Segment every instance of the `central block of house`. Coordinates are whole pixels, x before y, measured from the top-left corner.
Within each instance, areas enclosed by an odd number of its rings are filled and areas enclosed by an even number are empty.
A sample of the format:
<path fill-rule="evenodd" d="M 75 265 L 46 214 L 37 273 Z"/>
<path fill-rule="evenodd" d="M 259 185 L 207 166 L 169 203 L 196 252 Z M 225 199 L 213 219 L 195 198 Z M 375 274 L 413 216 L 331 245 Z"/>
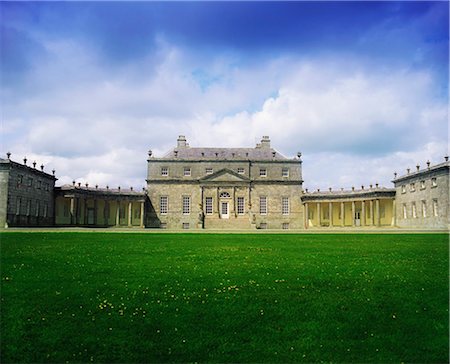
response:
<path fill-rule="evenodd" d="M 160 158 L 155 157 L 149 151 L 147 180 L 150 209 L 147 221 L 147 226 L 172 229 L 303 229 L 303 210 L 301 200 L 302 182 L 301 155 L 291 159 L 287 158 L 271 147 L 269 137 L 265 135 L 255 148 L 204 148 L 190 147 L 184 136 L 179 136 L 176 147 Z"/>

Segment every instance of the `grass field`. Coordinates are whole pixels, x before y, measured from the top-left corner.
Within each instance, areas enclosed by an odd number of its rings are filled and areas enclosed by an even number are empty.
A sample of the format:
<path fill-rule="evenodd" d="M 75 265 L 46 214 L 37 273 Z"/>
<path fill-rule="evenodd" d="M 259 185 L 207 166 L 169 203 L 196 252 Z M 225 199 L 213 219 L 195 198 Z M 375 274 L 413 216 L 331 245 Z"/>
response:
<path fill-rule="evenodd" d="M 448 362 L 449 298 L 448 277 L 448 234 L 378 235 L 298 235 L 154 234 L 62 233 L 16 233 L 1 234 L 1 362 L 345 362 Z"/>

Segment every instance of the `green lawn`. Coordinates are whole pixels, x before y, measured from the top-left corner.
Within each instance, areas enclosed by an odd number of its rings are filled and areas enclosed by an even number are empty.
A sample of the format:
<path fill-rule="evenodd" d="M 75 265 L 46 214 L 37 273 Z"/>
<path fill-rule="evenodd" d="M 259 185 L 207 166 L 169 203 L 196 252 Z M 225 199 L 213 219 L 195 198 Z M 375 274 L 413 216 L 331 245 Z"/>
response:
<path fill-rule="evenodd" d="M 381 235 L 171 234 L 55 233 L 13 233 L 1 233 L 1 362 L 346 362 L 448 362 L 449 339 L 448 234 Z"/>

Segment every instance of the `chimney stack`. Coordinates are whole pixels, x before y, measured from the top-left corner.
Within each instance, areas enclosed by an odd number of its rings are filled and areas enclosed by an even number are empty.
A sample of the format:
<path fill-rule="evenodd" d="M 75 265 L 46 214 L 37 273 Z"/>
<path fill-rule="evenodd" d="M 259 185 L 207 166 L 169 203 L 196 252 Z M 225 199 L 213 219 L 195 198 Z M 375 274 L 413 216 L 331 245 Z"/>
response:
<path fill-rule="evenodd" d="M 188 145 L 186 141 L 186 139 L 184 135 L 180 135 L 177 140 L 177 147 L 180 148 L 186 148 Z"/>
<path fill-rule="evenodd" d="M 266 149 L 270 148 L 270 140 L 269 136 L 263 136 L 261 140 L 260 146 L 262 147 L 260 148 L 268 148 Z"/>

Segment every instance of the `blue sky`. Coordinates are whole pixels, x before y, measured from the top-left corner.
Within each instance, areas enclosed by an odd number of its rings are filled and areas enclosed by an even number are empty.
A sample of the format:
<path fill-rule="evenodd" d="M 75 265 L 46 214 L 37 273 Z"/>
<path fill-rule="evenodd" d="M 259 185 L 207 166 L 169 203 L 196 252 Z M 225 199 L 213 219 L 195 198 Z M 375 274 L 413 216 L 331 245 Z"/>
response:
<path fill-rule="evenodd" d="M 298 150 L 303 152 L 305 187 L 342 187 L 379 182 L 388 186 L 393 173 L 427 160 L 438 163 L 448 151 L 448 2 L 391 2 L 99 2 L 1 2 L 1 46 L 2 150 L 12 152 L 15 159 L 29 158 L 44 162 L 56 170 L 61 183 L 76 181 L 102 184 L 145 185 L 146 151 L 151 148 L 157 156 L 174 146 L 177 134 L 185 134 L 192 146 L 253 146 L 262 135 L 270 135 L 275 149 L 292 158 Z"/>

